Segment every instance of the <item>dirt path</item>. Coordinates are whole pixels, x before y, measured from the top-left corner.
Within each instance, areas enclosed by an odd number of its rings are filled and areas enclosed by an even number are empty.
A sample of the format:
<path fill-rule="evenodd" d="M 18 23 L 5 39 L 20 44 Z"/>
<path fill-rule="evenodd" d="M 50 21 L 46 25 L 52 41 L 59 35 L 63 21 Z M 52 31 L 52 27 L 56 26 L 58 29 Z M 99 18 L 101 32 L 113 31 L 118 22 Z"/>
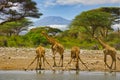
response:
<path fill-rule="evenodd" d="M 35 48 L 5 48 L 1 47 L 0 50 L 0 70 L 24 70 L 31 62 L 34 58 L 36 54 L 35 52 Z M 105 69 L 103 60 L 104 56 L 101 50 L 81 50 L 81 52 L 80 56 L 84 63 L 86 63 L 86 64 L 90 70 L 95 71 L 104 71 Z M 70 58 L 70 50 L 66 49 L 64 53 L 64 66 L 69 62 Z M 46 49 L 46 57 L 50 64 L 53 65 L 52 53 L 50 49 Z M 120 71 L 120 61 L 118 58 L 117 61 L 117 71 Z M 71 66 L 68 67 L 68 69 L 75 69 L 75 62 L 72 62 Z M 80 66 L 80 70 L 88 70 L 80 63 L 79 62 Z M 29 69 L 35 69 L 36 65 L 36 61 L 33 65 L 31 65 Z M 60 58 L 59 54 L 56 55 L 57 65 Z M 108 56 L 108 63 L 112 62 L 111 61 L 111 57 Z M 117 55 L 120 59 L 120 51 L 117 51 Z M 46 62 L 46 66 L 45 69 L 50 69 L 50 68 L 47 64 Z M 60 67 L 55 67 L 55 69 L 63 69 Z"/>

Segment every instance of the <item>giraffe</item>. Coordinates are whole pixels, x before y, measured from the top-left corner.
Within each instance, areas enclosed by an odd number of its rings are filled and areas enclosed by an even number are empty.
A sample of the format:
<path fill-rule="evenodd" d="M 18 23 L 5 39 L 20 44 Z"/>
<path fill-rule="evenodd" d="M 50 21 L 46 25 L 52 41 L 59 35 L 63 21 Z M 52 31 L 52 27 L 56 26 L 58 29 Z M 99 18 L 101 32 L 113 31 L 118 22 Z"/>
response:
<path fill-rule="evenodd" d="M 37 63 L 36 70 L 39 69 L 41 70 L 42 64 L 42 58 L 43 60 L 43 64 L 45 68 L 45 62 L 44 62 L 45 60 L 52 70 L 52 68 L 51 66 L 45 57 L 45 48 L 41 46 L 38 46 L 36 49 L 36 56 L 32 62 L 31 62 L 29 66 L 28 64 L 27 70 L 31 64 L 32 65 L 37 58 Z"/>
<path fill-rule="evenodd" d="M 60 57 L 59 66 L 61 62 L 61 67 L 63 67 L 63 59 L 64 55 L 63 57 L 64 49 L 63 45 L 58 42 L 54 39 L 52 37 L 48 36 L 48 34 L 43 31 L 41 32 L 43 36 L 45 36 L 48 41 L 52 46 L 51 47 L 53 55 L 53 58 L 54 62 L 53 67 L 58 66 L 56 64 L 55 57 L 56 53 L 59 53 L 60 55 Z"/>
<path fill-rule="evenodd" d="M 97 39 L 97 40 L 101 45 L 103 47 L 104 59 L 105 66 L 106 66 L 111 70 L 112 69 L 116 70 L 116 53 L 117 53 L 115 48 L 108 45 L 107 43 L 103 42 L 101 38 L 100 37 L 96 37 L 95 35 L 95 39 Z M 110 55 L 112 59 L 112 61 L 111 65 L 108 65 L 107 60 L 107 55 Z M 113 66 L 113 62 L 114 64 L 114 69 Z"/>
<path fill-rule="evenodd" d="M 85 64 L 81 59 L 79 53 L 80 55 L 80 48 L 76 46 L 73 46 L 71 49 L 71 59 L 70 60 L 65 67 L 65 70 L 67 66 L 71 63 L 73 59 L 76 59 L 76 70 L 79 70 L 79 61 L 89 70 L 87 66 Z"/>

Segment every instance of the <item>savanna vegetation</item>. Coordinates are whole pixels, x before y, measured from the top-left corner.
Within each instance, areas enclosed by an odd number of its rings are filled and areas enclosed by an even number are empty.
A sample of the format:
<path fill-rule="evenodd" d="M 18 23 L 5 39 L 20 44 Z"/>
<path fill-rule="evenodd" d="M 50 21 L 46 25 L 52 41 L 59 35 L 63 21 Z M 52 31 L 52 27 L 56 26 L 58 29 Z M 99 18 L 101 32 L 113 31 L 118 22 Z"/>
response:
<path fill-rule="evenodd" d="M 81 13 L 74 18 L 69 26 L 69 29 L 64 31 L 59 30 L 59 29 L 47 27 L 40 27 L 34 28 L 27 32 L 27 34 L 23 35 L 19 35 L 20 32 L 27 29 L 31 24 L 32 22 L 27 18 L 25 17 L 30 17 L 39 18 L 42 14 L 43 13 L 39 13 L 36 7 L 36 3 L 31 0 L 15 0 L 11 0 L 12 5 L 6 2 L 0 2 L 1 5 L 2 3 L 2 6 L 0 6 L 0 17 L 1 15 L 0 21 L 1 19 L 0 26 L 0 46 L 3 47 L 35 47 L 41 44 L 47 47 L 49 47 L 49 44 L 45 37 L 41 34 L 41 31 L 46 31 L 49 35 L 53 37 L 60 42 L 67 48 L 69 48 L 73 46 L 78 46 L 84 49 L 101 49 L 101 46 L 99 46 L 98 42 L 92 37 L 97 36 L 102 36 L 105 41 L 112 46 L 113 46 L 117 49 L 120 50 L 120 31 L 118 28 L 115 32 L 111 26 L 114 24 L 119 23 L 119 16 L 120 18 L 119 12 L 120 8 L 118 7 L 104 7 L 87 11 L 85 11 Z M 20 11 L 10 9 L 11 6 L 15 6 L 17 5 L 20 4 L 24 6 L 20 7 Z M 15 5 L 14 4 L 14 3 L 17 1 L 19 3 Z M 2 15 L 6 15 L 8 17 L 2 17 Z M 7 8 L 8 8 L 8 10 L 4 9 Z"/>

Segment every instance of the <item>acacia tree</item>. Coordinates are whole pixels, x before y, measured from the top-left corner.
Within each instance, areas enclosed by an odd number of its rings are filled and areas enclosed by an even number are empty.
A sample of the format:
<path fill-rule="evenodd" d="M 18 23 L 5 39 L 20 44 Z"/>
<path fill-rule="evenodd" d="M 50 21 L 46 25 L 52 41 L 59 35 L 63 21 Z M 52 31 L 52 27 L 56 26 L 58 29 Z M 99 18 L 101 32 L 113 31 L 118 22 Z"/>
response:
<path fill-rule="evenodd" d="M 76 26 L 80 26 L 81 28 L 81 26 L 85 28 L 87 33 L 93 36 L 95 35 L 93 34 L 100 32 L 100 33 L 102 36 L 106 36 L 109 28 L 110 29 L 111 29 L 110 25 L 112 24 L 112 16 L 108 13 L 100 11 L 96 11 L 92 10 L 93 11 L 87 11 L 80 14 L 81 15 L 76 16 L 74 20 L 73 20 L 71 25 L 74 27 Z"/>
<path fill-rule="evenodd" d="M 108 29 L 109 30 L 113 29 L 111 27 L 111 25 L 115 24 L 119 22 L 119 12 L 120 8 L 118 7 L 104 7 L 100 8 L 87 11 L 84 12 L 76 16 L 74 20 L 73 20 L 71 24 L 70 29 L 73 29 L 71 28 L 75 29 L 75 27 L 82 29 L 82 31 L 84 31 L 89 34 L 93 36 L 94 36 L 95 33 L 101 34 L 103 37 L 106 37 L 108 33 Z"/>
<path fill-rule="evenodd" d="M 120 22 L 120 18 L 119 20 L 120 16 L 120 7 L 101 7 L 103 8 L 94 9 L 97 10 L 109 13 L 112 15 L 115 20 L 114 22 L 113 20 L 113 24 L 119 24 Z"/>
<path fill-rule="evenodd" d="M 26 18 L 19 20 L 5 23 L 0 27 L 0 32 L 3 36 L 4 35 L 10 36 L 14 34 L 15 35 L 19 35 L 20 32 L 24 30 L 27 30 L 27 26 L 28 26 L 33 22 L 31 22 L 27 19 Z"/>
<path fill-rule="evenodd" d="M 51 36 L 57 37 L 56 36 L 56 34 L 62 32 L 62 31 L 56 28 L 52 28 L 47 26 L 45 27 L 39 27 L 31 29 L 25 36 L 28 40 L 30 40 L 33 44 L 38 46 L 38 45 L 42 43 L 42 44 L 47 45 L 48 43 L 46 39 L 41 33 L 43 31 L 44 31 Z"/>
<path fill-rule="evenodd" d="M 0 0 L 0 25 L 4 24 L 4 23 L 18 20 L 22 19 L 26 17 L 30 17 L 39 18 L 39 16 L 43 15 L 42 14 L 38 12 L 38 10 L 36 6 L 36 3 L 34 1 L 30 0 Z"/>

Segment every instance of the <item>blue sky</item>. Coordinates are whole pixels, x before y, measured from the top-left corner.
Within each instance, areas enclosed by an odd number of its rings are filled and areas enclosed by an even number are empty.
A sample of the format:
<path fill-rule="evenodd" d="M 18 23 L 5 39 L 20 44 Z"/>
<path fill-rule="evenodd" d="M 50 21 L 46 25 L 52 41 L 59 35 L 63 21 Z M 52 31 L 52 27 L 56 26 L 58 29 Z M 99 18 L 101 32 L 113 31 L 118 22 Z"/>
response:
<path fill-rule="evenodd" d="M 48 16 L 60 16 L 69 20 L 75 19 L 74 18 L 74 17 L 84 11 L 97 8 L 102 7 L 106 7 L 110 6 L 115 7 L 120 7 L 120 1 L 118 0 L 32 0 L 35 1 L 37 3 L 37 7 L 38 7 L 40 12 L 44 14 L 40 17 L 42 18 Z"/>

